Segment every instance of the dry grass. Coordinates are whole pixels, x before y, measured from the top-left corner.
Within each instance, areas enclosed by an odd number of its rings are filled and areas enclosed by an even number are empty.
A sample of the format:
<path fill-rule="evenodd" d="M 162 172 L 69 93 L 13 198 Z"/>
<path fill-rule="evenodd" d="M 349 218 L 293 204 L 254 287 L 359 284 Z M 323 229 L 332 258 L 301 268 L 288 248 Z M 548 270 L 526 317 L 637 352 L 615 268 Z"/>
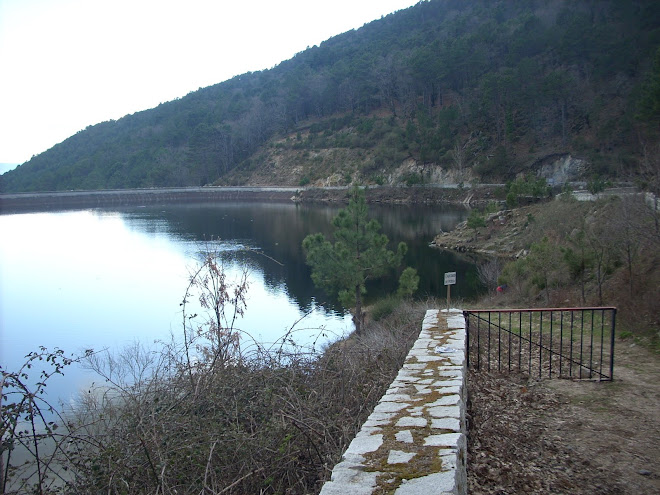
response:
<path fill-rule="evenodd" d="M 223 366 L 187 368 L 185 357 L 171 347 L 148 353 L 136 347 L 110 363 L 112 370 L 97 362 L 97 368 L 112 379 L 85 400 L 69 418 L 66 437 L 61 436 L 64 426 L 53 436 L 62 448 L 46 460 L 50 470 L 37 487 L 36 477 L 22 484 L 17 477 L 28 477 L 36 468 L 36 460 L 11 473 L 15 482 L 7 484 L 6 493 L 60 489 L 66 493 L 221 493 L 232 494 L 255 493 L 315 493 L 330 476 L 333 467 L 396 375 L 418 333 L 427 305 L 405 302 L 395 308 L 389 316 L 368 324 L 363 333 L 329 345 L 321 355 L 291 345 L 285 352 L 269 353 L 262 350 L 228 356 Z M 56 479 L 64 466 L 68 469 L 66 477 Z M 121 372 L 132 379 L 121 381 Z"/>

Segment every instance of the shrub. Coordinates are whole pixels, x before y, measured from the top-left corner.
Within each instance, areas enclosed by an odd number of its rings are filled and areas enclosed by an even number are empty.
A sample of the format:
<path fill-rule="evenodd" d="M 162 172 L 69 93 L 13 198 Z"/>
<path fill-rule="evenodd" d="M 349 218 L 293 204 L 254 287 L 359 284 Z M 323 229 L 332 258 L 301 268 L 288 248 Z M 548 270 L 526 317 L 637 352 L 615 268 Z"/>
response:
<path fill-rule="evenodd" d="M 397 293 L 399 296 L 406 297 L 410 297 L 417 291 L 420 279 L 415 269 L 411 267 L 407 267 L 402 273 L 399 279 L 399 285 Z"/>
<path fill-rule="evenodd" d="M 599 177 L 594 177 L 589 181 L 587 185 L 587 189 L 590 193 L 595 195 L 599 193 L 604 191 L 606 188 L 611 186 L 610 182 Z"/>
<path fill-rule="evenodd" d="M 485 227 L 486 225 L 485 220 L 482 215 L 479 211 L 473 209 L 468 217 L 467 222 L 468 227 L 476 230 L 478 228 Z"/>
<path fill-rule="evenodd" d="M 518 199 L 517 195 L 512 192 L 509 192 L 506 196 L 506 205 L 511 208 L 512 208 L 518 205 Z"/>
<path fill-rule="evenodd" d="M 397 297 L 391 295 L 386 297 L 382 298 L 375 302 L 370 312 L 372 320 L 378 322 L 391 315 L 399 304 L 401 303 L 401 300 Z"/>
<path fill-rule="evenodd" d="M 407 185 L 405 186 L 411 187 L 415 185 L 423 183 L 423 179 L 421 175 L 418 173 L 414 172 L 410 172 L 408 173 L 407 173 L 402 176 L 402 181 Z"/>
<path fill-rule="evenodd" d="M 520 198 L 524 197 L 536 199 L 544 198 L 550 195 L 552 189 L 548 186 L 545 178 L 534 178 L 530 176 L 525 176 L 507 184 L 506 189 L 507 193 L 506 200 L 508 206 L 516 206 L 519 202 Z"/>

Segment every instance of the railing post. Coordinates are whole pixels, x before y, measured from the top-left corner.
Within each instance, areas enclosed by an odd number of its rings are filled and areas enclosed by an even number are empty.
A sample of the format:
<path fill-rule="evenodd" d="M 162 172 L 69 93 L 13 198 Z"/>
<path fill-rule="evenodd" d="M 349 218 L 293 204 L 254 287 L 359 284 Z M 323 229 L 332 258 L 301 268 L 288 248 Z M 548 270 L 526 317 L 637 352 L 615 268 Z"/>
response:
<path fill-rule="evenodd" d="M 522 347 L 523 343 L 522 336 L 522 311 L 518 311 L 519 323 L 519 343 L 518 348 L 519 350 L 518 369 L 520 373 L 522 370 Z"/>
<path fill-rule="evenodd" d="M 611 326 L 610 347 L 610 375 L 609 377 L 610 381 L 613 381 L 614 361 L 614 356 L 615 334 L 615 324 L 616 312 L 617 312 L 616 308 L 612 308 L 612 322 Z"/>
<path fill-rule="evenodd" d="M 540 315 L 539 324 L 539 379 L 543 378 L 542 377 L 542 364 L 543 342 L 543 311 L 542 311 L 538 314 Z"/>
<path fill-rule="evenodd" d="M 466 337 L 466 359 L 467 367 L 469 370 L 470 364 L 470 333 L 469 312 L 467 311 L 463 311 L 464 321 L 465 319 Z"/>
<path fill-rule="evenodd" d="M 501 339 L 501 312 L 499 312 L 498 315 L 498 372 L 502 371 L 501 370 L 501 344 L 502 346 Z"/>
<path fill-rule="evenodd" d="M 476 369 L 480 370 L 481 354 L 481 348 L 480 344 L 481 336 L 481 330 L 480 328 L 481 318 L 477 318 L 477 364 Z"/>
<path fill-rule="evenodd" d="M 529 344 L 529 352 L 528 359 L 529 357 L 528 367 L 529 374 L 530 378 L 532 375 L 532 342 L 533 338 L 532 315 L 532 311 L 528 311 L 529 317 L 529 336 L 528 340 Z"/>
<path fill-rule="evenodd" d="M 563 346 L 563 340 L 564 336 L 563 329 L 564 329 L 563 324 L 563 311 L 561 311 L 560 314 L 560 335 L 559 356 L 559 375 L 561 378 L 562 372 L 562 365 L 563 351 L 564 353 Z"/>
<path fill-rule="evenodd" d="M 554 316 L 553 311 L 550 311 L 550 322 L 549 345 L 549 376 L 551 379 L 552 375 L 552 371 L 553 343 L 553 320 Z"/>
<path fill-rule="evenodd" d="M 589 353 L 590 351 L 589 364 L 589 378 L 593 378 L 593 355 L 594 329 L 595 309 L 591 309 L 591 325 L 590 346 Z"/>
<path fill-rule="evenodd" d="M 581 318 L 580 341 L 580 349 L 579 372 L 579 379 L 583 378 L 582 377 L 583 360 L 584 340 L 584 325 L 585 311 L 584 308 L 581 312 Z"/>
<path fill-rule="evenodd" d="M 575 313 L 571 312 L 570 342 L 569 361 L 569 377 L 572 377 L 573 351 L 573 343 L 574 321 L 574 314 Z"/>
<path fill-rule="evenodd" d="M 512 314 L 513 313 L 509 312 L 509 322 L 508 329 L 509 327 L 508 338 L 508 370 L 510 373 L 511 369 L 511 356 L 512 348 L 511 350 L 512 344 Z"/>
<path fill-rule="evenodd" d="M 488 341 L 487 352 L 488 370 L 490 373 L 491 366 L 491 362 L 490 364 L 491 358 L 491 313 L 489 310 L 488 315 Z"/>
<path fill-rule="evenodd" d="M 601 312 L 601 332 L 600 351 L 599 374 L 601 381 L 603 376 L 602 372 L 603 370 L 603 364 L 604 342 L 605 311 L 604 308 Z"/>

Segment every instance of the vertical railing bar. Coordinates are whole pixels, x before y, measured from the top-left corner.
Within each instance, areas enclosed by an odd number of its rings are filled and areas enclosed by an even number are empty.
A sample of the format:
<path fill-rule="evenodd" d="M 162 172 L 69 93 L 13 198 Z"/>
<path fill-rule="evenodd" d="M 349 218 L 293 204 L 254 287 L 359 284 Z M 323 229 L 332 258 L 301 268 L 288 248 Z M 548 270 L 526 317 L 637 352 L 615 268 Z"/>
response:
<path fill-rule="evenodd" d="M 574 312 L 571 312 L 571 317 L 570 336 L 570 340 L 569 361 L 569 377 L 572 377 L 573 352 L 573 345 L 574 323 Z"/>
<path fill-rule="evenodd" d="M 480 344 L 480 324 L 481 318 L 478 317 L 477 320 L 477 370 L 480 370 L 481 353 Z"/>
<path fill-rule="evenodd" d="M 518 336 L 519 334 L 518 343 L 518 368 L 521 372 L 522 370 L 522 311 L 518 311 Z"/>
<path fill-rule="evenodd" d="M 542 376 L 542 365 L 543 335 L 543 311 L 539 311 L 539 319 L 540 317 L 539 324 L 539 378 L 543 377 Z"/>
<path fill-rule="evenodd" d="M 491 350 L 491 313 L 489 310 L 488 315 L 488 344 L 487 348 L 488 370 L 490 372 Z"/>
<path fill-rule="evenodd" d="M 529 339 L 528 337 L 529 345 L 529 363 L 528 368 L 530 377 L 531 379 L 532 373 L 532 316 L 533 312 L 529 311 Z"/>
<path fill-rule="evenodd" d="M 564 312 L 560 310 L 560 337 L 559 358 L 559 375 L 561 378 L 562 374 L 562 368 L 563 346 L 563 316 Z"/>
<path fill-rule="evenodd" d="M 602 379 L 603 358 L 604 342 L 604 333 L 605 313 L 605 309 L 601 310 L 601 334 L 600 355 L 599 376 L 599 380 Z"/>
<path fill-rule="evenodd" d="M 593 351 L 594 329 L 594 323 L 595 311 L 593 308 L 591 311 L 591 327 L 590 344 L 590 348 L 589 371 L 589 378 L 593 378 Z"/>
<path fill-rule="evenodd" d="M 553 311 L 550 311 L 550 323 L 549 346 L 549 378 L 553 377 L 552 376 L 552 362 L 553 354 L 552 350 L 553 340 L 553 322 L 554 318 Z"/>
<path fill-rule="evenodd" d="M 498 372 L 502 371 L 501 370 L 501 312 L 498 312 Z"/>
<path fill-rule="evenodd" d="M 511 370 L 511 356 L 512 348 L 511 350 L 512 342 L 512 330 L 513 332 L 512 323 L 512 312 L 509 312 L 509 323 L 508 327 L 509 331 L 508 334 L 508 367 L 509 373 Z"/>
<path fill-rule="evenodd" d="M 614 360 L 614 356 L 615 334 L 615 327 L 616 309 L 612 309 L 612 315 L 611 317 L 612 321 L 611 325 L 610 348 L 610 380 L 613 380 Z"/>
<path fill-rule="evenodd" d="M 467 367 L 469 370 L 470 366 L 470 325 L 469 316 L 470 316 L 468 312 L 464 311 L 463 314 L 465 323 L 466 331 L 466 347 L 467 351 L 466 360 Z"/>
<path fill-rule="evenodd" d="M 581 310 L 581 321 L 580 342 L 580 357 L 579 366 L 580 364 L 579 371 L 579 378 L 582 379 L 583 359 L 583 340 L 584 322 L 584 314 L 585 310 Z"/>

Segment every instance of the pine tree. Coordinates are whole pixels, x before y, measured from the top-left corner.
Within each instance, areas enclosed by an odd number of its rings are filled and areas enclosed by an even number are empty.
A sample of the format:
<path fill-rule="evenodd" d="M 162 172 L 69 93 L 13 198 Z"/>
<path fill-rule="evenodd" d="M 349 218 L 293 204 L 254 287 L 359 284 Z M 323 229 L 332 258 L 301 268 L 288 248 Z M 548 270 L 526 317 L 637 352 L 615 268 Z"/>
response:
<path fill-rule="evenodd" d="M 334 243 L 327 240 L 323 234 L 319 233 L 308 235 L 303 242 L 307 263 L 312 269 L 312 278 L 316 286 L 329 291 L 337 291 L 341 303 L 346 307 L 354 308 L 353 320 L 357 334 L 361 332 L 363 320 L 362 301 L 366 291 L 366 282 L 370 279 L 382 277 L 388 270 L 398 267 L 407 249 L 406 243 L 400 242 L 396 253 L 387 249 L 388 239 L 386 235 L 380 233 L 380 224 L 375 220 L 369 220 L 364 191 L 355 186 L 350 192 L 350 200 L 348 206 L 340 211 L 333 220 L 334 232 Z"/>

